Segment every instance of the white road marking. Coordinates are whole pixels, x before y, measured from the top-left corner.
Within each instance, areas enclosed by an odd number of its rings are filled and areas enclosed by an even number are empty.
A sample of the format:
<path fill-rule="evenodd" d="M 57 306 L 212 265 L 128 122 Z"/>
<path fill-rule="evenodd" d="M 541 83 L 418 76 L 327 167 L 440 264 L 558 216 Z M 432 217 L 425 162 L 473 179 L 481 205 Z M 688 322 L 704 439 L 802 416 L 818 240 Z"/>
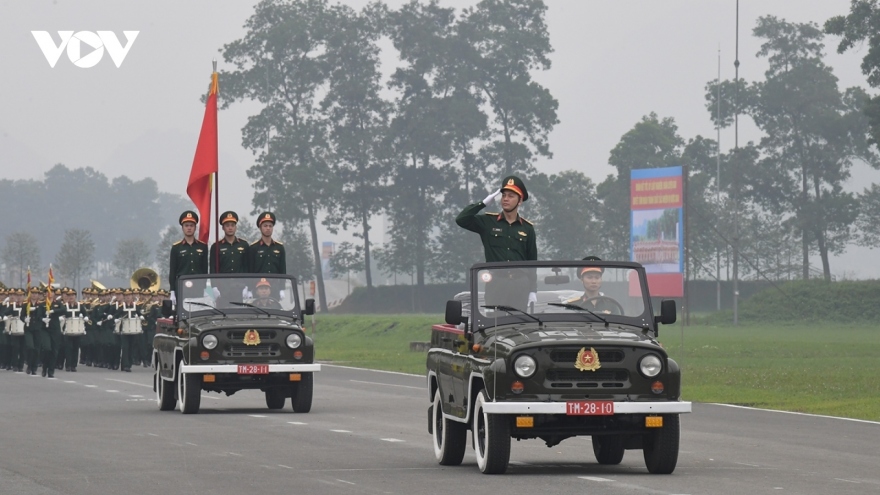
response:
<path fill-rule="evenodd" d="M 301 422 L 288 422 L 288 424 L 295 425 L 307 425 L 307 423 Z"/>
<path fill-rule="evenodd" d="M 760 467 L 760 465 L 745 463 L 738 462 L 734 462 L 734 464 L 737 464 L 752 467 Z"/>
<path fill-rule="evenodd" d="M 407 388 L 409 389 L 424 390 L 425 387 L 419 387 L 402 385 L 392 384 L 388 384 L 375 382 L 355 380 L 349 380 L 350 382 L 357 383 L 376 385 L 392 387 Z"/>
<path fill-rule="evenodd" d="M 249 415 L 249 417 L 258 418 L 265 418 L 268 416 L 262 415 Z"/>
<path fill-rule="evenodd" d="M 350 482 L 345 480 L 337 479 L 336 480 L 336 481 L 344 483 L 351 485 L 356 485 L 356 483 Z"/>
<path fill-rule="evenodd" d="M 766 409 L 737 405 L 717 403 L 710 403 L 710 404 L 719 406 L 759 411 L 797 415 L 840 420 L 848 421 L 871 424 L 880 425 L 880 421 L 872 421 L 850 418 L 832 416 L 789 411 Z M 775 488 L 779 490 L 783 488 Z"/>
<path fill-rule="evenodd" d="M 152 389 L 152 384 L 145 384 L 129 381 L 109 378 L 105 378 L 105 380 L 121 383 L 148 388 Z"/>
<path fill-rule="evenodd" d="M 589 476 L 580 476 L 577 478 L 591 481 L 602 482 L 612 482 L 615 480 L 605 478 Z"/>
<path fill-rule="evenodd" d="M 399 375 L 403 376 L 418 377 L 424 379 L 424 375 L 420 374 L 414 374 L 408 373 L 379 370 L 339 365 L 329 364 L 319 361 L 323 366 L 336 368 L 356 370 L 370 372 Z"/>
<path fill-rule="evenodd" d="M 851 483 L 860 484 L 862 483 L 860 481 L 837 478 L 834 478 L 835 480 L 840 481 Z"/>
<path fill-rule="evenodd" d="M 155 437 L 159 437 L 159 435 L 152 433 L 147 433 L 147 435 Z"/>
<path fill-rule="evenodd" d="M 329 430 L 333 432 L 344 433 L 352 433 L 352 431 L 348 430 L 334 429 Z"/>
<path fill-rule="evenodd" d="M 85 387 L 90 388 L 97 388 L 97 385 L 85 385 Z"/>
<path fill-rule="evenodd" d="M 109 389 L 107 390 L 106 391 L 106 392 L 111 393 L 117 393 L 120 391 L 116 390 Z"/>
<path fill-rule="evenodd" d="M 227 454 L 235 456 L 242 456 L 242 454 L 235 453 L 233 452 L 227 452 Z"/>
<path fill-rule="evenodd" d="M 393 438 L 382 438 L 381 440 L 383 441 L 395 443 L 393 442 L 405 442 L 404 440 Z"/>
<path fill-rule="evenodd" d="M 129 395 L 129 397 L 134 398 L 143 398 L 143 396 L 141 395 Z"/>
<path fill-rule="evenodd" d="M 193 446 L 197 446 L 199 445 L 189 442 L 184 442 L 188 445 Z"/>
<path fill-rule="evenodd" d="M 289 469 L 293 469 L 292 467 L 284 465 L 280 465 L 279 463 L 278 467 Z"/>
<path fill-rule="evenodd" d="M 78 382 L 70 380 L 65 380 L 64 383 L 74 384 Z"/>

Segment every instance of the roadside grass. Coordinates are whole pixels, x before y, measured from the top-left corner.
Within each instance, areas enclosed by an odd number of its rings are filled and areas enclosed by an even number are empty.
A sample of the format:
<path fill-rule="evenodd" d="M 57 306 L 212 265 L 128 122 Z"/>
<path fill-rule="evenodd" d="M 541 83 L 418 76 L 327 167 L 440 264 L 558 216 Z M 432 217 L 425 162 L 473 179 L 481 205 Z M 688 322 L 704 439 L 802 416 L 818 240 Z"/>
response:
<path fill-rule="evenodd" d="M 683 399 L 697 402 L 712 402 L 880 421 L 880 325 L 820 323 L 822 324 L 741 326 L 674 325 L 661 327 L 660 340 L 671 356 L 682 365 Z M 424 375 L 425 371 L 425 352 L 410 352 L 410 342 L 429 342 L 431 325 L 443 322 L 443 315 L 317 315 L 315 334 L 307 321 L 308 333 L 315 338 L 317 360 L 327 363 Z"/>

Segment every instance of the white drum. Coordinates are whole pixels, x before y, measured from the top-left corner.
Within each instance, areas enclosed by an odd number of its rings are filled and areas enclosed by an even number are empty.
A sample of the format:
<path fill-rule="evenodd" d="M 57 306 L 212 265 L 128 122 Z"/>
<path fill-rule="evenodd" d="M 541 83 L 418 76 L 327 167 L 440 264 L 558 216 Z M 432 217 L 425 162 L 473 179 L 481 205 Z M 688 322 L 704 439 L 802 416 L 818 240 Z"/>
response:
<path fill-rule="evenodd" d="M 69 336 L 80 336 L 86 334 L 85 325 L 83 318 L 68 318 L 65 322 L 64 327 L 62 330 L 62 334 Z"/>
<path fill-rule="evenodd" d="M 131 335 L 142 334 L 143 332 L 141 320 L 137 318 L 124 318 L 120 319 L 121 324 L 120 327 L 119 334 L 124 335 Z"/>
<path fill-rule="evenodd" d="M 24 322 L 17 318 L 11 318 L 6 321 L 5 333 L 9 335 L 15 336 L 19 336 L 24 335 L 25 331 L 25 326 Z"/>

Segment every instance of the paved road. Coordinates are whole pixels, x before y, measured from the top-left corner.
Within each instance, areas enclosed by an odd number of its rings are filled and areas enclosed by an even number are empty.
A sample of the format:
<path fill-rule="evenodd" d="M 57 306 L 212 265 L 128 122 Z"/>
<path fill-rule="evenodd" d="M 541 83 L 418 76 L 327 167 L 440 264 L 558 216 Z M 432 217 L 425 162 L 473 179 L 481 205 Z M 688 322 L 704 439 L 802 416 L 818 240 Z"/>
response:
<path fill-rule="evenodd" d="M 628 451 L 621 466 L 599 466 L 594 460 L 588 439 L 570 439 L 548 450 L 540 441 L 513 442 L 511 467 L 505 476 L 480 475 L 470 449 L 461 467 L 440 467 L 434 460 L 426 425 L 428 400 L 422 377 L 326 366 L 316 380 L 314 407 L 310 414 L 295 414 L 289 409 L 269 412 L 260 393 L 246 390 L 232 397 L 204 394 L 201 414 L 184 416 L 177 412 L 158 412 L 153 399 L 150 370 L 140 368 L 129 374 L 83 367 L 76 373 L 58 372 L 53 380 L 0 371 L 0 494 L 32 495 L 207 494 L 231 495 L 286 494 L 432 494 L 451 490 L 509 494 L 564 493 L 642 494 L 853 494 L 880 493 L 880 424 L 701 404 L 695 405 L 693 414 L 684 416 L 682 446 L 677 471 L 669 476 L 647 474 L 640 451 Z"/>

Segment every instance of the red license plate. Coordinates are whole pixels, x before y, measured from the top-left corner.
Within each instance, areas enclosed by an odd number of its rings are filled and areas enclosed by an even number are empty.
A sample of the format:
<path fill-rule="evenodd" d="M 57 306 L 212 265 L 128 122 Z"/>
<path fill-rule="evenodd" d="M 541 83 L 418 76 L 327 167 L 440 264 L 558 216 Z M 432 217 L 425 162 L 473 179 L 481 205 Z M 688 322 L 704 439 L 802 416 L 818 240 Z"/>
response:
<path fill-rule="evenodd" d="M 238 364 L 237 374 L 269 374 L 269 365 L 265 364 Z"/>
<path fill-rule="evenodd" d="M 595 415 L 599 416 L 610 415 L 614 415 L 614 405 L 613 401 L 594 401 L 586 400 L 584 401 L 570 401 L 566 403 L 566 415 L 580 415 L 591 416 Z"/>

